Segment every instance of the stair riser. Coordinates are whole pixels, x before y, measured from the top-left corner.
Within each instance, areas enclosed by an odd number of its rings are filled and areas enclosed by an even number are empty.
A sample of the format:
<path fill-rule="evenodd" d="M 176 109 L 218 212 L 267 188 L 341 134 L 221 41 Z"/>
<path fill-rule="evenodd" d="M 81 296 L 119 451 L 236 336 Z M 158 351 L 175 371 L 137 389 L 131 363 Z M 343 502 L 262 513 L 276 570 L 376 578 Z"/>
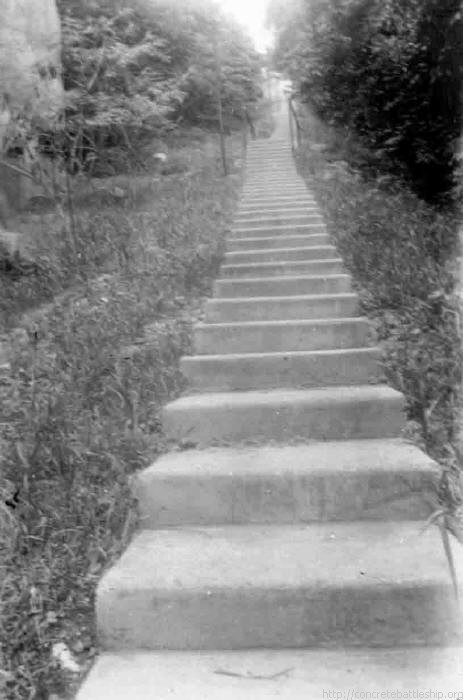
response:
<path fill-rule="evenodd" d="M 367 322 L 361 320 L 354 322 L 323 324 L 265 324 L 221 325 L 217 326 L 205 324 L 196 326 L 194 330 L 195 344 L 196 351 L 200 354 L 225 354 L 245 352 L 280 352 L 364 347 L 369 344 L 370 334 Z"/>
<path fill-rule="evenodd" d="M 330 588 L 262 589 L 252 586 L 239 590 L 230 589 L 186 590 L 142 590 L 120 596 L 110 591 L 97 598 L 97 618 L 101 644 L 105 649 L 132 649 L 136 648 L 182 650 L 273 648 L 286 648 L 378 646 L 387 647 L 455 643 L 457 636 L 455 629 L 459 614 L 449 585 L 430 585 L 419 588 L 400 585 L 386 587 L 379 582 L 372 581 L 367 585 L 339 589 L 334 582 Z M 315 566 L 324 565 L 320 560 Z"/>
<path fill-rule="evenodd" d="M 358 314 L 358 299 L 355 294 L 348 297 L 313 297 L 308 299 L 295 297 L 279 298 L 235 300 L 211 300 L 206 303 L 205 310 L 205 318 L 207 322 L 216 323 L 224 323 L 254 321 L 312 319 L 331 318 L 354 317 Z"/>
<path fill-rule="evenodd" d="M 236 252 L 246 250 L 268 249 L 275 248 L 288 248 L 292 247 L 296 248 L 310 246 L 330 245 L 330 236 L 324 232 L 320 234 L 290 235 L 275 236 L 269 237 L 263 236 L 250 238 L 234 238 L 228 239 L 226 246 L 228 252 Z"/>
<path fill-rule="evenodd" d="M 316 522 L 425 520 L 430 514 L 430 506 L 426 502 L 426 495 L 432 503 L 435 481 L 429 471 L 408 471 L 404 468 L 400 473 L 387 473 L 371 469 L 349 473 L 337 472 L 301 475 L 291 473 L 291 465 L 282 465 L 282 474 L 270 476 L 264 473 L 247 474 L 243 476 L 225 473 L 220 476 L 185 475 L 153 474 L 149 481 L 146 477 L 135 485 L 134 495 L 138 503 L 141 528 L 155 529 L 164 527 L 263 524 L 295 524 Z"/>
<path fill-rule="evenodd" d="M 365 351 L 343 351 L 338 354 L 326 353 L 299 355 L 284 354 L 280 355 L 260 354 L 241 357 L 230 356 L 194 357 L 184 357 L 181 362 L 182 371 L 189 381 L 191 388 L 200 391 L 221 391 L 284 388 L 304 388 L 320 386 L 337 386 L 373 383 L 379 381 L 381 374 L 379 363 L 379 353 L 372 349 Z"/>
<path fill-rule="evenodd" d="M 233 280 L 220 280 L 215 282 L 214 289 L 214 296 L 218 298 L 277 296 L 305 294 L 328 294 L 345 293 L 351 291 L 351 278 L 347 275 L 337 275 L 339 276 L 311 277 L 282 277 L 278 278 Z"/>
<path fill-rule="evenodd" d="M 185 406 L 175 402 L 166 406 L 163 411 L 163 425 L 166 436 L 177 443 L 187 439 L 200 446 L 219 444 L 237 444 L 250 440 L 256 443 L 271 441 L 285 442 L 295 440 L 339 440 L 399 437 L 403 426 L 403 398 L 399 395 L 390 398 L 365 400 L 329 401 L 316 404 L 312 401 L 286 402 L 281 399 L 278 403 L 232 404 L 223 403 L 211 406 L 203 404 Z"/>
<path fill-rule="evenodd" d="M 239 264 L 261 262 L 307 261 L 320 259 L 322 260 L 336 257 L 337 251 L 333 246 L 312 246 L 314 247 L 287 249 L 280 249 L 260 251 L 247 251 L 230 253 L 226 253 L 224 257 L 224 262 L 229 265 L 238 263 Z"/>

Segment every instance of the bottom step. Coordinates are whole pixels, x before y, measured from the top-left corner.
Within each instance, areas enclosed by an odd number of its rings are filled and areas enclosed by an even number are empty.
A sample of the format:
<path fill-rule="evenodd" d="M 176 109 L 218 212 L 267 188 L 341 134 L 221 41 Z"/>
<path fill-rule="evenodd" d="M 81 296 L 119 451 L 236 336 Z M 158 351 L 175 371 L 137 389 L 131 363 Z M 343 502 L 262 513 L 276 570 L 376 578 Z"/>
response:
<path fill-rule="evenodd" d="M 436 648 L 414 649 L 406 648 L 390 650 L 318 651 L 257 651 L 210 653 L 142 653 L 105 655 L 98 661 L 76 700 L 273 700 L 323 700 L 328 697 L 337 700 L 354 700 L 358 698 L 463 698 L 463 650 L 459 648 Z"/>

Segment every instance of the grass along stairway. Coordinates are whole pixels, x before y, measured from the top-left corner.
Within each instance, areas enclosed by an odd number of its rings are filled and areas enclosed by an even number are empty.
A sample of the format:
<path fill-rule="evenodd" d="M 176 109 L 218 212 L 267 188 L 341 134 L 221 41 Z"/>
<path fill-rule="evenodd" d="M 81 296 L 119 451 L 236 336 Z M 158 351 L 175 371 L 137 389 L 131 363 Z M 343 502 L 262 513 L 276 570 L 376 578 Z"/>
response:
<path fill-rule="evenodd" d="M 165 407 L 164 426 L 175 448 L 138 476 L 136 488 L 140 511 L 140 530 L 118 563 L 102 577 L 97 594 L 96 615 L 103 652 L 81 690 L 78 700 L 209 700 L 320 699 L 372 691 L 463 690 L 461 620 L 438 528 L 421 529 L 430 512 L 436 469 L 429 457 L 400 437 L 404 425 L 403 396 L 383 383 L 367 319 L 359 314 L 358 301 L 313 197 L 297 175 L 283 125 L 273 139 L 253 142 L 248 149 L 246 183 L 213 298 L 206 305 L 204 322 L 195 327 L 196 354 L 181 361 L 192 392 Z"/>

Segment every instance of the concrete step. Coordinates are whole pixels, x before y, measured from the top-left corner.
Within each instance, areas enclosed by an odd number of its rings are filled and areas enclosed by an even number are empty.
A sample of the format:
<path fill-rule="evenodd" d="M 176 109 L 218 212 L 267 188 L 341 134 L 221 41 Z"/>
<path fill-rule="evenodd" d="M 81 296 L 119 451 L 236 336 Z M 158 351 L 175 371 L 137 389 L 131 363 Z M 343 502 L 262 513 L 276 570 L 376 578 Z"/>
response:
<path fill-rule="evenodd" d="M 246 163 L 246 167 L 244 172 L 246 179 L 252 174 L 257 177 L 260 177 L 261 181 L 265 181 L 268 176 L 279 177 L 284 173 L 289 175 L 293 179 L 300 179 L 292 161 L 284 155 L 278 156 L 273 156 L 256 158 L 251 160 Z"/>
<path fill-rule="evenodd" d="M 137 476 L 133 492 L 139 504 L 140 523 L 143 529 L 190 525 L 291 524 L 334 521 L 395 521 L 427 519 L 434 504 L 438 472 L 435 463 L 417 447 L 400 440 L 356 440 L 348 442 L 328 442 L 291 446 L 270 446 L 239 448 L 216 448 L 175 452 L 163 456 Z"/>
<path fill-rule="evenodd" d="M 276 158 L 285 160 L 293 164 L 293 169 L 295 166 L 293 157 L 291 151 L 287 149 L 279 148 L 274 148 L 276 149 L 254 151 L 248 152 L 246 159 L 246 164 L 253 163 L 251 162 L 270 161 Z"/>
<path fill-rule="evenodd" d="M 358 312 L 359 301 L 357 295 L 353 293 L 345 293 L 343 294 L 286 296 L 278 297 L 255 297 L 224 299 L 212 299 L 207 301 L 205 307 L 205 321 L 213 323 L 223 323 L 255 320 L 259 321 L 274 320 L 335 318 L 350 317 L 355 316 Z"/>
<path fill-rule="evenodd" d="M 250 441 L 257 444 L 268 441 L 287 442 L 298 440 L 345 440 L 369 438 L 391 438 L 400 436 L 404 421 L 404 398 L 400 393 L 384 385 L 365 385 L 312 388 L 304 390 L 278 389 L 267 391 L 205 393 L 182 397 L 166 405 L 162 412 L 164 432 L 168 439 L 177 444 L 187 440 L 193 444 L 201 446 L 242 443 Z"/>
<path fill-rule="evenodd" d="M 245 171 L 245 176 L 247 180 L 252 175 L 255 177 L 257 182 L 266 182 L 268 178 L 283 180 L 286 174 L 292 181 L 304 181 L 297 172 L 292 162 L 284 157 L 276 158 L 270 158 L 257 160 L 253 162 L 248 162 Z"/>
<path fill-rule="evenodd" d="M 331 245 L 324 245 L 322 246 L 309 246 L 294 248 L 279 248 L 263 250 L 252 250 L 232 252 L 225 253 L 224 260 L 225 264 L 229 264 L 268 262 L 304 261 L 335 258 L 337 253 L 336 248 Z"/>
<path fill-rule="evenodd" d="M 276 185 L 278 186 L 283 185 L 287 187 L 305 185 L 305 183 L 303 179 L 295 175 L 293 170 L 289 168 L 276 167 L 268 166 L 265 171 L 261 168 L 252 170 L 247 172 L 244 186 L 246 187 Z"/>
<path fill-rule="evenodd" d="M 78 695 L 78 700 L 154 700 L 153 689 L 156 689 L 156 700 L 320 700 L 330 698 L 348 700 L 347 689 L 368 689 L 369 698 L 386 698 L 391 689 L 397 689 L 397 693 L 417 692 L 416 697 L 431 697 L 428 689 L 437 688 L 444 698 L 463 686 L 463 662 L 460 648 L 406 648 L 397 649 L 303 650 L 266 650 L 219 652 L 145 652 L 104 654 L 98 661 Z"/>
<path fill-rule="evenodd" d="M 293 157 L 291 151 L 284 149 L 280 148 L 276 148 L 276 149 L 253 151 L 247 153 L 246 162 L 247 165 L 253 162 L 271 161 L 274 159 L 285 160 L 293 165 L 293 169 L 295 166 Z"/>
<path fill-rule="evenodd" d="M 274 296 L 309 294 L 323 294 L 351 292 L 351 277 L 346 274 L 334 274 L 336 275 L 312 276 L 284 276 L 260 278 L 226 279 L 218 279 L 214 285 L 214 296 L 220 298 Z"/>
<path fill-rule="evenodd" d="M 257 221 L 252 221 L 245 224 L 241 221 L 237 221 L 231 230 L 233 236 L 240 235 L 245 237 L 282 235 L 288 233 L 294 235 L 306 233 L 313 233 L 313 227 L 323 227 L 323 231 L 326 231 L 322 218 L 317 215 L 307 217 L 308 221 L 305 223 L 292 223 L 288 224 L 272 221 L 269 223 L 262 225 Z"/>
<path fill-rule="evenodd" d="M 310 197 L 279 198 L 275 196 L 268 197 L 255 197 L 243 198 L 241 202 L 241 209 L 253 209 L 256 211 L 268 208 L 276 207 L 276 208 L 297 206 L 298 207 L 318 207 L 318 203 L 314 198 Z"/>
<path fill-rule="evenodd" d="M 461 642 L 462 616 L 455 598 L 438 528 L 431 528 L 421 534 L 422 522 L 364 522 L 358 523 L 336 523 L 299 525 L 201 527 L 139 532 L 115 566 L 106 573 L 98 586 L 96 600 L 97 622 L 103 647 L 108 650 L 137 649 L 205 650 L 266 648 L 355 647 L 364 646 L 394 648 L 400 645 L 442 645 Z M 463 574 L 460 549 L 456 552 L 458 573 Z"/>
<path fill-rule="evenodd" d="M 258 205 L 267 203 L 271 205 L 276 205 L 300 203 L 300 204 L 309 203 L 317 203 L 316 199 L 313 193 L 306 189 L 305 193 L 301 194 L 280 194 L 268 196 L 264 195 L 256 195 L 247 197 L 243 196 L 240 202 L 240 206 L 245 206 L 249 203 Z"/>
<path fill-rule="evenodd" d="M 272 153 L 249 158 L 246 161 L 246 165 L 245 172 L 247 173 L 251 170 L 258 172 L 264 176 L 268 173 L 269 169 L 279 172 L 280 167 L 285 169 L 293 175 L 297 174 L 292 158 L 285 153 Z"/>
<path fill-rule="evenodd" d="M 340 385 L 377 383 L 382 376 L 379 361 L 379 351 L 374 348 L 353 348 L 353 349 L 276 353 L 240 353 L 220 355 L 208 355 L 188 356 L 181 359 L 181 370 L 188 380 L 192 389 L 198 391 L 241 391 L 280 388 L 302 388 Z"/>
<path fill-rule="evenodd" d="M 275 226 L 308 225 L 312 223 L 324 224 L 324 220 L 320 213 L 316 212 L 307 212 L 296 215 L 282 215 L 277 213 L 273 213 L 269 216 L 261 215 L 257 216 L 249 215 L 237 215 L 235 218 L 235 225 L 241 228 L 248 226 L 260 227 Z"/>
<path fill-rule="evenodd" d="M 248 187 L 246 185 L 243 189 L 243 197 L 261 196 L 268 197 L 286 195 L 298 196 L 307 194 L 307 188 L 303 185 L 296 186 L 292 185 L 287 186 L 283 185 L 270 185 Z"/>
<path fill-rule="evenodd" d="M 246 210 L 251 210 L 256 212 L 268 209 L 273 210 L 278 210 L 284 208 L 304 207 L 305 208 L 315 208 L 319 212 L 319 207 L 317 202 L 314 198 L 310 197 L 301 196 L 293 198 L 278 198 L 275 196 L 268 197 L 256 197 L 242 198 L 239 211 Z"/>
<path fill-rule="evenodd" d="M 254 223 L 249 223 L 243 226 L 242 222 L 236 221 L 231 233 L 232 239 L 243 238 L 252 238 L 256 239 L 261 237 L 266 238 L 289 236 L 295 236 L 321 234 L 327 234 L 327 229 L 322 219 L 315 217 L 311 217 L 307 224 L 282 224 L 277 221 L 273 223 L 262 226 Z M 285 239 L 281 238 L 282 242 Z"/>
<path fill-rule="evenodd" d="M 243 236 L 238 238 L 229 238 L 226 243 L 227 251 L 232 252 L 240 250 L 250 250 L 289 247 L 303 247 L 313 245 L 322 245 L 330 243 L 330 236 L 326 233 L 317 233 L 313 234 L 290 234 L 275 236 L 261 236 L 248 238 Z"/>
<path fill-rule="evenodd" d="M 195 347 L 198 354 L 220 354 L 266 352 L 281 352 L 353 348 L 364 347 L 370 344 L 371 331 L 367 318 L 338 319 L 283 321 L 207 324 L 197 324 L 194 328 Z"/>
<path fill-rule="evenodd" d="M 285 158 L 277 158 L 261 159 L 247 164 L 245 171 L 245 181 L 253 180 L 257 183 L 264 183 L 271 179 L 283 181 L 286 174 L 291 182 L 298 182 L 303 179 L 297 173 L 292 163 Z"/>
<path fill-rule="evenodd" d="M 267 187 L 274 187 L 278 188 L 282 186 L 286 188 L 299 187 L 306 187 L 303 178 L 295 177 L 291 171 L 285 171 L 280 168 L 273 175 L 270 166 L 265 174 L 261 170 L 248 173 L 244 185 L 243 189 Z"/>
<path fill-rule="evenodd" d="M 304 180 L 301 179 L 297 181 L 291 178 L 289 181 L 285 178 L 281 178 L 281 180 L 276 180 L 267 182 L 261 174 L 260 179 L 250 183 L 245 182 L 243 188 L 243 193 L 247 193 L 251 190 L 273 190 L 277 194 L 293 194 L 299 191 L 305 195 L 308 191 Z"/>
<path fill-rule="evenodd" d="M 343 269 L 342 259 L 334 257 L 330 259 L 307 261 L 291 261 L 271 263 L 251 263 L 223 264 L 220 269 L 222 277 L 231 278 L 254 277 L 282 276 L 305 275 L 314 276 L 342 273 Z"/>
<path fill-rule="evenodd" d="M 243 196 L 241 200 L 241 205 L 244 205 L 248 201 L 252 201 L 257 204 L 261 201 L 266 201 L 272 204 L 279 204 L 291 202 L 304 202 L 311 201 L 316 202 L 315 194 L 306 188 L 305 192 L 302 195 L 298 194 L 285 193 L 268 196 L 264 195 L 256 195 L 247 197 Z"/>
<path fill-rule="evenodd" d="M 278 205 L 267 205 L 263 208 L 259 206 L 249 207 L 238 207 L 236 219 L 245 218 L 251 218 L 263 216 L 267 217 L 276 215 L 279 216 L 285 216 L 311 214 L 319 214 L 320 210 L 315 204 L 311 203 L 301 205 L 294 203 L 293 205 L 289 204 Z"/>
<path fill-rule="evenodd" d="M 292 215 L 312 213 L 320 213 L 319 207 L 315 204 L 313 200 L 309 199 L 300 202 L 296 201 L 275 203 L 276 204 L 269 203 L 265 205 L 256 204 L 252 205 L 240 204 L 237 210 L 237 216 L 242 216 L 245 214 L 258 217 L 264 215 L 285 214 Z"/>

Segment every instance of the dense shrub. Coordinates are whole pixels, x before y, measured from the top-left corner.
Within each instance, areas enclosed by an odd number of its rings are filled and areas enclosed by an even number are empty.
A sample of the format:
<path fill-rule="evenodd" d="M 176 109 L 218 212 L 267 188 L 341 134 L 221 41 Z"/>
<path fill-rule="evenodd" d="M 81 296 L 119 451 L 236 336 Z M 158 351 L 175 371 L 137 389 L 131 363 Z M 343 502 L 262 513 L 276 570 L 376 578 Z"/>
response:
<path fill-rule="evenodd" d="M 460 0 L 298 0 L 284 13 L 279 0 L 275 0 L 271 7 L 270 19 L 277 31 L 276 59 L 279 67 L 287 70 L 299 89 L 303 99 L 307 99 L 322 117 L 336 124 L 348 125 L 369 146 L 392 159 L 395 170 L 399 166 L 419 195 L 429 200 L 438 200 L 449 193 L 454 183 L 456 141 L 460 135 L 462 116 L 461 89 L 463 73 L 463 19 Z"/>
<path fill-rule="evenodd" d="M 374 322 L 383 351 L 383 365 L 388 381 L 406 396 L 408 418 L 416 425 L 419 440 L 434 457 L 445 461 L 455 445 L 459 427 L 456 421 L 459 389 L 462 380 L 463 358 L 460 335 L 460 318 L 457 300 L 454 294 L 455 272 L 451 254 L 456 241 L 457 229 L 452 213 L 439 212 L 421 200 L 395 178 L 376 176 L 362 170 L 355 143 L 342 137 L 338 131 L 324 124 L 305 108 L 301 114 L 305 135 L 298 158 L 301 171 L 310 181 L 327 218 L 333 237 L 347 267 L 353 275 L 365 311 Z M 311 147 L 321 142 L 325 145 L 323 151 Z"/>

